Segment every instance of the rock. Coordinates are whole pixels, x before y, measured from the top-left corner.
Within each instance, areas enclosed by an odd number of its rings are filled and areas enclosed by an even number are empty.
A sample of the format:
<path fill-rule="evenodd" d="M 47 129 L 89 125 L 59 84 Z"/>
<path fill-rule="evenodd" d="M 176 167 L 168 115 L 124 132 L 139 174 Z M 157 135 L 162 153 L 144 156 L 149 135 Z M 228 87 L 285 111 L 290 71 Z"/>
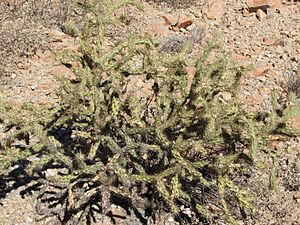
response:
<path fill-rule="evenodd" d="M 29 63 L 18 63 L 17 65 L 19 69 L 21 69 L 25 70 L 30 68 L 31 64 Z"/>
<path fill-rule="evenodd" d="M 193 78 L 196 72 L 196 67 L 192 66 L 187 66 L 185 69 L 187 73 L 188 77 L 189 77 Z"/>
<path fill-rule="evenodd" d="M 19 7 L 27 0 L 7 0 L 7 2 L 6 2 L 8 6 L 9 6 L 11 10 L 15 8 Z"/>
<path fill-rule="evenodd" d="M 184 28 L 180 28 L 179 31 L 183 33 L 190 33 Z"/>
<path fill-rule="evenodd" d="M 232 98 L 232 94 L 229 92 L 223 92 L 222 91 L 221 96 L 226 102 L 229 102 Z"/>
<path fill-rule="evenodd" d="M 175 17 L 168 14 L 169 15 L 163 15 L 159 16 L 162 18 L 154 20 L 151 23 L 150 21 L 151 30 L 156 34 L 154 35 L 161 36 L 169 35 L 173 32 L 170 29 L 170 27 L 176 25 L 177 21 L 178 23 L 178 18 L 175 18 Z"/>
<path fill-rule="evenodd" d="M 280 0 L 269 0 L 268 2 L 270 6 L 270 8 L 281 11 L 282 9 L 282 1 Z"/>
<path fill-rule="evenodd" d="M 264 38 L 263 40 L 263 44 L 269 46 L 283 46 L 281 47 L 285 46 L 285 43 L 283 39 L 268 38 Z"/>
<path fill-rule="evenodd" d="M 229 92 L 224 92 L 226 91 L 218 93 L 215 97 L 215 99 L 221 102 L 229 102 L 232 98 L 232 94 Z"/>
<path fill-rule="evenodd" d="M 243 16 L 246 17 L 250 16 L 250 14 L 248 10 L 244 8 L 242 12 Z"/>
<path fill-rule="evenodd" d="M 197 18 L 201 18 L 202 16 L 201 10 L 197 8 L 195 9 L 189 9 L 189 12 Z"/>
<path fill-rule="evenodd" d="M 28 216 L 27 221 L 30 225 L 31 224 L 35 221 L 31 218 L 29 217 Z"/>
<path fill-rule="evenodd" d="M 257 17 L 260 21 L 261 20 L 267 17 L 267 15 L 263 10 L 259 9 L 258 8 L 256 15 L 257 13 Z"/>
<path fill-rule="evenodd" d="M 180 52 L 182 49 L 184 45 L 184 40 L 182 38 L 175 36 L 170 36 L 162 45 L 160 49 L 161 52 L 171 53 L 172 52 Z"/>
<path fill-rule="evenodd" d="M 35 52 L 37 53 L 30 58 L 32 59 L 31 62 L 32 64 L 36 63 L 40 63 L 41 61 L 53 64 L 57 63 L 55 54 L 53 53 L 49 50 L 44 51 L 44 52 L 40 49 L 39 49 Z"/>
<path fill-rule="evenodd" d="M 264 100 L 262 95 L 256 91 L 252 93 L 251 94 L 251 95 L 245 97 L 241 97 L 241 101 L 246 105 L 248 110 L 251 112 L 256 112 L 259 108 L 263 104 Z"/>
<path fill-rule="evenodd" d="M 282 46 L 282 47 L 286 46 L 287 43 L 282 39 L 279 39 L 275 41 L 270 45 L 273 46 Z"/>
<path fill-rule="evenodd" d="M 293 198 L 296 199 L 300 199 L 300 191 L 296 191 L 293 195 Z"/>
<path fill-rule="evenodd" d="M 187 83 L 188 88 L 190 88 L 192 84 L 192 82 L 196 72 L 196 67 L 192 66 L 187 66 L 185 69 L 185 70 L 187 74 L 188 85 Z"/>
<path fill-rule="evenodd" d="M 168 222 L 172 222 L 171 223 L 175 221 L 173 217 L 169 216 L 171 217 L 168 217 L 167 221 L 168 219 Z"/>
<path fill-rule="evenodd" d="M 263 10 L 265 12 L 267 12 L 267 9 L 270 8 L 278 10 L 280 10 L 282 9 L 282 5 L 281 0 L 248 0 L 247 3 L 246 2 L 249 12 L 257 12 L 258 9 Z"/>
<path fill-rule="evenodd" d="M 76 80 L 76 76 L 71 69 L 70 69 L 63 65 L 58 65 L 54 67 L 50 70 L 50 74 L 55 76 L 62 77 L 62 76 L 65 77 L 70 80 Z"/>
<path fill-rule="evenodd" d="M 39 59 L 48 63 L 56 64 L 57 63 L 56 56 L 52 51 L 48 50 L 47 50 L 43 52 L 44 53 L 38 56 L 41 58 Z"/>
<path fill-rule="evenodd" d="M 189 208 L 184 208 L 183 206 L 182 211 L 182 212 L 191 218 L 192 218 L 192 210 Z"/>
<path fill-rule="evenodd" d="M 291 124 L 292 128 L 297 129 L 295 130 L 300 130 L 300 114 L 297 115 L 292 117 L 291 120 Z M 299 110 L 300 108 L 300 101 L 298 98 L 296 101 L 296 105 Z"/>
<path fill-rule="evenodd" d="M 246 73 L 245 75 L 248 79 L 250 77 L 255 77 L 255 78 L 266 74 L 268 72 L 269 68 L 267 67 L 257 67 L 252 70 Z"/>
<path fill-rule="evenodd" d="M 267 9 L 266 13 L 268 18 L 270 18 L 274 17 L 274 16 L 276 12 L 276 10 L 272 8 L 267 8 Z"/>
<path fill-rule="evenodd" d="M 294 116 L 292 119 L 292 123 L 291 123 L 293 128 L 297 130 L 300 130 L 300 115 L 296 115 L 298 116 Z"/>
<path fill-rule="evenodd" d="M 268 1 L 269 0 L 248 0 L 246 3 L 248 8 L 250 12 L 257 11 L 259 9 L 265 9 L 266 11 L 266 8 L 269 8 Z"/>
<path fill-rule="evenodd" d="M 127 215 L 126 210 L 123 208 L 119 206 L 113 205 L 111 205 L 111 210 L 112 214 L 121 217 L 119 218 L 126 217 Z"/>
<path fill-rule="evenodd" d="M 201 44 L 206 34 L 206 31 L 204 27 L 195 27 L 191 29 L 190 30 L 190 40 L 194 43 L 196 43 Z"/>
<path fill-rule="evenodd" d="M 211 2 L 206 5 L 203 10 L 203 14 L 209 19 L 218 21 L 219 23 L 221 20 L 221 19 L 225 13 L 227 9 L 226 8 L 226 3 L 225 5 L 224 1 L 220 1 L 216 0 Z"/>
<path fill-rule="evenodd" d="M 151 25 L 151 29 L 155 34 L 155 35 L 159 36 L 170 35 L 171 33 L 171 31 L 169 29 L 169 25 L 168 25 L 162 20 L 156 20 L 158 21 L 154 21 Z"/>
<path fill-rule="evenodd" d="M 221 213 L 222 212 L 222 208 L 217 206 L 213 204 L 209 204 L 209 206 L 210 210 L 211 210 L 215 213 Z"/>
<path fill-rule="evenodd" d="M 168 15 L 162 15 L 160 16 L 164 19 L 165 25 L 174 25 L 172 26 L 176 25 L 177 21 L 178 23 L 178 18 L 175 17 L 171 15 L 167 14 Z"/>
<path fill-rule="evenodd" d="M 0 132 L 0 142 L 1 142 L 7 137 L 6 133 Z"/>
<path fill-rule="evenodd" d="M 45 173 L 45 177 L 48 178 L 52 178 L 60 176 L 60 174 L 65 174 L 69 171 L 65 168 L 50 168 L 46 170 Z"/>
<path fill-rule="evenodd" d="M 53 87 L 54 85 L 52 81 L 50 80 L 46 80 L 43 82 L 38 84 L 38 86 L 34 86 L 34 89 L 31 90 L 35 90 L 46 95 L 47 95 L 51 94 L 54 90 L 55 88 Z"/>
<path fill-rule="evenodd" d="M 249 57 L 239 54 L 238 54 L 233 51 L 230 53 L 232 59 L 236 61 L 243 62 L 249 62 Z"/>

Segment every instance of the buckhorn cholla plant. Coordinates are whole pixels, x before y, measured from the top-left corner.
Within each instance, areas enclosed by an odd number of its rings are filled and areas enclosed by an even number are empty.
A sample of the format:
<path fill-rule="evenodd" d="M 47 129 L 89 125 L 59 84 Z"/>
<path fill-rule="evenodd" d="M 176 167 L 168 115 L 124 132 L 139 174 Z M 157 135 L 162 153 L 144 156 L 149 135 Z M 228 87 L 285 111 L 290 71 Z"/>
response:
<path fill-rule="evenodd" d="M 59 214 L 62 221 L 68 221 L 73 214 L 79 213 L 87 217 L 92 216 L 91 211 L 98 210 L 105 215 L 111 203 L 120 204 L 118 199 L 127 202 L 128 207 L 150 211 L 148 216 L 160 223 L 156 217 L 159 213 L 168 212 L 176 216 L 178 220 L 198 224 L 202 221 L 212 221 L 211 204 L 219 205 L 226 221 L 234 222 L 233 211 L 228 201 L 235 201 L 241 210 L 252 210 L 251 197 L 231 179 L 233 173 L 240 172 L 248 166 L 244 159 L 250 151 L 248 162 L 255 163 L 257 151 L 263 150 L 272 156 L 277 155 L 271 151 L 267 151 L 266 144 L 270 135 L 281 134 L 294 134 L 286 122 L 293 108 L 278 104 L 274 95 L 274 109 L 268 116 L 258 117 L 245 111 L 243 105 L 238 101 L 239 81 L 243 69 L 229 59 L 219 43 L 216 39 L 210 40 L 204 54 L 193 62 L 187 60 L 188 42 L 180 53 L 170 56 L 159 52 L 157 43 L 149 37 L 138 38 L 129 37 L 108 50 L 104 46 L 106 35 L 106 28 L 117 22 L 114 18 L 114 11 L 128 4 L 138 5 L 138 1 L 130 0 L 102 1 L 101 5 L 104 10 L 100 13 L 97 1 L 85 0 L 75 2 L 86 10 L 85 26 L 81 29 L 74 27 L 68 27 L 80 37 L 80 47 L 78 53 L 65 52 L 59 56 L 63 63 L 80 62 L 81 66 L 73 69 L 78 78 L 74 81 L 63 80 L 61 87 L 61 105 L 50 110 L 38 110 L 25 105 L 20 110 L 1 102 L 2 120 L 6 126 L 6 131 L 15 128 L 19 139 L 29 139 L 22 147 L 6 142 L 0 157 L 2 171 L 18 160 L 34 155 L 40 160 L 33 160 L 26 170 L 36 174 L 52 166 L 68 169 L 53 180 L 43 177 L 44 181 L 39 181 L 46 187 L 58 187 L 55 191 L 49 192 L 53 197 L 47 197 L 46 191 L 39 196 L 45 201 L 55 200 L 51 207 L 59 205 L 63 213 L 52 210 L 52 214 Z M 152 90 L 141 95 L 128 84 L 136 77 L 145 79 L 152 84 Z M 184 69 L 188 65 L 194 65 L 196 69 L 195 77 L 190 78 Z M 218 52 L 219 58 L 213 62 L 208 58 L 213 51 Z M 138 58 L 143 61 L 140 67 L 132 66 L 132 62 Z M 186 215 L 182 208 L 190 208 L 191 213 Z M 29 136 L 38 138 L 34 143 L 30 143 Z M 225 94 L 229 94 L 231 98 L 224 98 Z"/>

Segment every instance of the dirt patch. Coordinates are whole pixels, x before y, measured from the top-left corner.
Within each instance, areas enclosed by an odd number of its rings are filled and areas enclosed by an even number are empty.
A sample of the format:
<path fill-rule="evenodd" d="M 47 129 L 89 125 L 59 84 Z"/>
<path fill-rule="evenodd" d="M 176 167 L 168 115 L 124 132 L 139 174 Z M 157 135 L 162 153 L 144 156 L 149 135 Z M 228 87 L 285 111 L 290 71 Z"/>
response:
<path fill-rule="evenodd" d="M 39 1 L 33 0 L 26 0 L 24 1 L 1 1 L 0 6 L 0 25 L 1 23 L 0 32 L 1 39 L 0 48 L 0 56 L 1 60 L 0 65 L 0 76 L 9 75 L 19 66 L 28 62 L 30 57 L 34 56 L 39 51 L 43 51 L 49 49 L 48 43 L 50 38 L 49 30 L 53 29 L 62 30 L 66 21 L 72 19 L 76 14 L 68 1 L 58 0 L 43 0 Z"/>

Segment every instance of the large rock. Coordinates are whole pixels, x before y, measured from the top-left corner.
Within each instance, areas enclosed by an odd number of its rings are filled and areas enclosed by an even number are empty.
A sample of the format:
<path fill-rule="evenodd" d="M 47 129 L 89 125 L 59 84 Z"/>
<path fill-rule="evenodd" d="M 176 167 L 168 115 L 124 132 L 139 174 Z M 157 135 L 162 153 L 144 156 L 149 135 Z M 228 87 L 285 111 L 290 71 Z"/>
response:
<path fill-rule="evenodd" d="M 274 9 L 277 10 L 281 10 L 282 6 L 282 4 L 281 0 L 247 0 L 247 6 L 250 12 L 257 12 L 258 9 L 262 10 L 266 12 L 268 8 Z"/>
<path fill-rule="evenodd" d="M 207 5 L 205 6 L 203 10 L 203 14 L 209 19 L 219 21 L 221 21 L 221 19 L 225 13 L 227 9 L 226 4 L 225 5 L 224 1 L 216 0 L 212 1 L 209 1 Z"/>

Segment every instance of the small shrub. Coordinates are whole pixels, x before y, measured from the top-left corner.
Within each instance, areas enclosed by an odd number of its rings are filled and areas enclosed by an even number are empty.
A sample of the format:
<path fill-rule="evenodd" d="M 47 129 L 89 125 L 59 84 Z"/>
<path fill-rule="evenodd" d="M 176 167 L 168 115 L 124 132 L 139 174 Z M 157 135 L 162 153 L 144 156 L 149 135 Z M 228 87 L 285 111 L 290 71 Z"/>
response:
<path fill-rule="evenodd" d="M 256 153 L 263 150 L 272 157 L 277 154 L 267 149 L 266 144 L 271 135 L 281 134 L 294 135 L 287 122 L 292 108 L 277 103 L 277 98 L 273 94 L 273 110 L 269 115 L 261 116 L 248 113 L 238 99 L 239 79 L 244 69 L 229 59 L 217 38 L 211 40 L 202 56 L 194 61 L 186 60 L 189 47 L 187 42 L 180 53 L 171 56 L 160 53 L 158 43 L 148 37 L 130 37 L 108 49 L 104 47 L 106 26 L 118 23 L 113 16 L 114 9 L 130 4 L 138 4 L 133 0 L 101 1 L 105 10 L 100 15 L 96 1 L 85 0 L 76 2 L 88 12 L 83 29 L 73 29 L 81 39 L 79 53 L 64 52 L 60 56 L 62 63 L 80 62 L 81 66 L 73 69 L 77 76 L 75 81 L 63 80 L 60 93 L 61 105 L 51 110 L 37 110 L 24 105 L 22 109 L 16 109 L 7 105 L 3 100 L 1 104 L 1 116 L 7 131 L 16 128 L 19 140 L 26 140 L 23 146 L 13 146 L 8 141 L 0 157 L 1 165 L 7 168 L 19 159 L 27 159 L 33 155 L 39 159 L 27 164 L 26 170 L 38 174 L 51 167 L 68 169 L 53 180 L 46 177 L 40 179 L 40 184 L 52 190 L 42 192 L 41 199 L 50 205 L 49 210 L 66 223 L 74 214 L 81 213 L 81 218 L 92 217 L 92 211 L 99 211 L 104 214 L 111 204 L 147 211 L 150 218 L 158 223 L 157 214 L 167 212 L 175 216 L 176 220 L 190 224 L 199 224 L 205 221 L 213 221 L 212 205 L 216 205 L 223 210 L 221 217 L 230 222 L 235 221 L 231 201 L 235 201 L 238 208 L 243 211 L 253 210 L 250 196 L 233 181 L 233 174 L 240 173 L 256 162 Z M 192 78 L 185 71 L 186 65 L 193 65 L 197 70 Z M 212 61 L 210 55 L 213 51 L 218 57 Z M 38 138 L 36 142 L 30 143 L 32 137 Z M 184 208 L 190 209 L 190 215 L 184 212 Z M 143 85 L 139 86 L 134 81 L 141 81 Z M 139 66 L 135 65 L 137 60 L 143 63 Z M 60 213 L 54 210 L 57 206 Z"/>
<path fill-rule="evenodd" d="M 300 98 L 300 77 L 298 76 L 294 76 L 292 77 L 288 80 L 288 81 L 286 85 L 284 85 L 285 90 L 289 93 L 293 93 L 295 95 L 299 98 Z"/>

